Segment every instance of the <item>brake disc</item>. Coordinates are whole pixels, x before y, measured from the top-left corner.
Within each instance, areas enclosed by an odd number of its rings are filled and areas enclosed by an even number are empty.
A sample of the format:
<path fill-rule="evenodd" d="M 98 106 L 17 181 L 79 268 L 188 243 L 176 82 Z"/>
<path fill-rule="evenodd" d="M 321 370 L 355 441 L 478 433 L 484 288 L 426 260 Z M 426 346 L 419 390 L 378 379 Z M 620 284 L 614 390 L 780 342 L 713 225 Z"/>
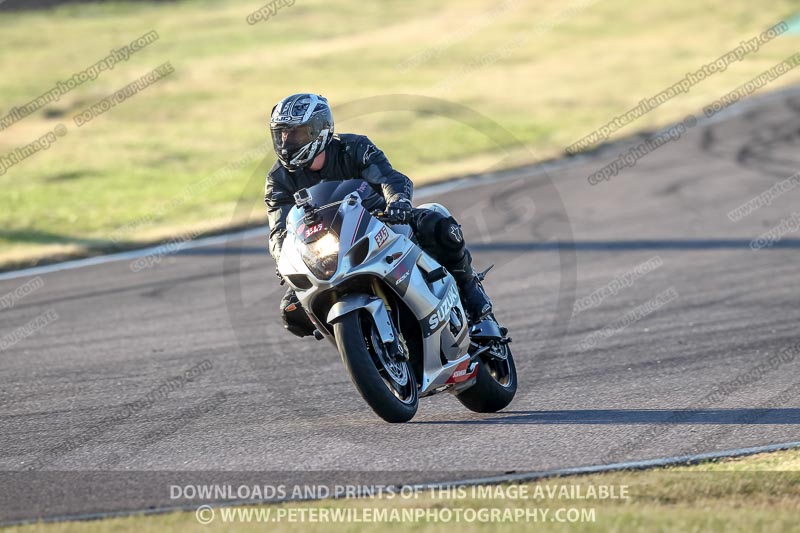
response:
<path fill-rule="evenodd" d="M 405 386 L 408 382 L 408 366 L 402 362 L 392 359 L 376 334 L 374 328 L 371 337 L 371 341 L 377 355 L 388 375 L 398 386 Z"/>

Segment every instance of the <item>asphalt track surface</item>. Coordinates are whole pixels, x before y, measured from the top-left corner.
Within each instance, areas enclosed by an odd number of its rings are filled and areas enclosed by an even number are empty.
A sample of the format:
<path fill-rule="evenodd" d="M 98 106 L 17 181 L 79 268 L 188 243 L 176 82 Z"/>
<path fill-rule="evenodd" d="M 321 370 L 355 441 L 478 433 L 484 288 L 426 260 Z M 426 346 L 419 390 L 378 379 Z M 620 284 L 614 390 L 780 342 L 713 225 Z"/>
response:
<path fill-rule="evenodd" d="M 263 236 L 184 250 L 136 273 L 129 259 L 40 275 L 43 286 L 1 312 L 0 335 L 6 336 L 42 315 L 58 319 L 0 351 L 0 419 L 1 521 L 166 507 L 187 503 L 170 498 L 169 484 L 249 479 L 261 483 L 324 481 L 387 483 L 437 481 L 670 457 L 800 440 L 800 399 L 798 233 L 788 232 L 777 245 L 754 252 L 749 242 L 793 213 L 800 190 L 792 190 L 735 223 L 726 213 L 800 170 L 800 88 L 737 104 L 722 118 L 703 120 L 678 140 L 661 147 L 606 182 L 591 186 L 586 178 L 640 139 L 630 140 L 588 156 L 496 180 L 434 189 L 424 201 L 442 200 L 462 222 L 479 267 L 497 263 L 486 284 L 500 318 L 511 330 L 520 383 L 516 399 L 506 411 L 490 415 L 470 413 L 448 394 L 423 399 L 413 422 L 393 426 L 378 419 L 358 396 L 331 344 L 293 337 L 280 328 L 277 308 L 281 294 Z M 572 305 L 642 263 L 659 266 L 596 305 L 572 316 Z M 579 346 L 589 335 L 615 323 L 661 293 L 668 301 L 583 350 Z M 150 402 L 147 394 L 194 366 L 197 376 Z M 34 277 L 0 280 L 1 297 Z"/>

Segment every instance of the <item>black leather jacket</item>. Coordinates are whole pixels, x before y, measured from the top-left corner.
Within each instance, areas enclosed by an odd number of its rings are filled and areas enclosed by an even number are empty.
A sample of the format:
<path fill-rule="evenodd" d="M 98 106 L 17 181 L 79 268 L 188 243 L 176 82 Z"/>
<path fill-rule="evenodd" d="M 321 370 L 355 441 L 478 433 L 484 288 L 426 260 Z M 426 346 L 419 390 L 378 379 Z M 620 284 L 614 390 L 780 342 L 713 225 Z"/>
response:
<path fill-rule="evenodd" d="M 289 211 L 294 205 L 294 193 L 300 189 L 309 187 L 326 180 L 363 179 L 371 184 L 373 188 L 384 200 L 383 205 L 374 206 L 373 209 L 381 209 L 388 203 L 404 198 L 411 200 L 413 193 L 413 184 L 408 177 L 394 169 L 382 151 L 375 146 L 366 136 L 351 134 L 334 135 L 334 137 L 325 151 L 325 164 L 319 172 L 302 169 L 294 173 L 287 171 L 277 160 L 267 175 L 265 191 L 265 201 L 268 211 L 270 252 L 275 261 L 279 259 L 282 245 L 286 232 L 285 221 Z"/>

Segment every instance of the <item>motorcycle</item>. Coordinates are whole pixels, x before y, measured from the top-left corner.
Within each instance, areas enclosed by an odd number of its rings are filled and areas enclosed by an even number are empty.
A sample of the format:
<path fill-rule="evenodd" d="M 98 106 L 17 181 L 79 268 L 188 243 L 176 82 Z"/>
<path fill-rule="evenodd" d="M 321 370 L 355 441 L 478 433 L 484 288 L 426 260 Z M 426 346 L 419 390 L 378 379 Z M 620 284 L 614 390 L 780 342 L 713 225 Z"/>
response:
<path fill-rule="evenodd" d="M 294 193 L 295 204 L 287 215 L 287 231 L 278 265 L 279 273 L 295 291 L 300 303 L 314 325 L 317 340 L 328 339 L 336 346 L 355 387 L 373 411 L 387 422 L 407 422 L 416 414 L 420 398 L 446 391 L 453 394 L 467 409 L 483 413 L 500 411 L 511 402 L 516 392 L 517 377 L 507 329 L 501 326 L 492 314 L 477 323 L 469 324 L 454 280 L 450 273 L 414 243 L 412 230 L 408 225 L 390 224 L 381 211 L 383 201 L 372 185 L 362 179 L 324 182 Z M 425 204 L 429 207 L 450 215 L 439 204 Z M 477 278 L 483 280 L 490 267 Z"/>

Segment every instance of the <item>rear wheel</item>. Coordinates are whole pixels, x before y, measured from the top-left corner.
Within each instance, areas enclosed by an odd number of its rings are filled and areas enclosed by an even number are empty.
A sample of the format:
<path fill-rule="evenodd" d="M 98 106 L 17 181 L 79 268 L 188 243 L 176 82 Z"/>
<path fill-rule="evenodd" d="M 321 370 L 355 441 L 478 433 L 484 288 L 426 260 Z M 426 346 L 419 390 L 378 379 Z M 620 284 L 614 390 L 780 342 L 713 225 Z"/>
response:
<path fill-rule="evenodd" d="M 496 412 L 508 406 L 513 399 L 517 389 L 517 375 L 512 353 L 508 344 L 497 344 L 488 350 L 488 354 L 479 356 L 479 363 L 475 385 L 458 394 L 457 398 L 464 406 L 473 411 L 483 413 Z"/>
<path fill-rule="evenodd" d="M 405 422 L 413 418 L 417 410 L 419 401 L 417 385 L 413 371 L 408 362 L 402 362 L 392 359 L 381 342 L 372 316 L 365 311 L 359 310 L 343 316 L 334 326 L 334 333 L 339 351 L 352 381 L 363 398 L 376 414 L 388 422 Z"/>

